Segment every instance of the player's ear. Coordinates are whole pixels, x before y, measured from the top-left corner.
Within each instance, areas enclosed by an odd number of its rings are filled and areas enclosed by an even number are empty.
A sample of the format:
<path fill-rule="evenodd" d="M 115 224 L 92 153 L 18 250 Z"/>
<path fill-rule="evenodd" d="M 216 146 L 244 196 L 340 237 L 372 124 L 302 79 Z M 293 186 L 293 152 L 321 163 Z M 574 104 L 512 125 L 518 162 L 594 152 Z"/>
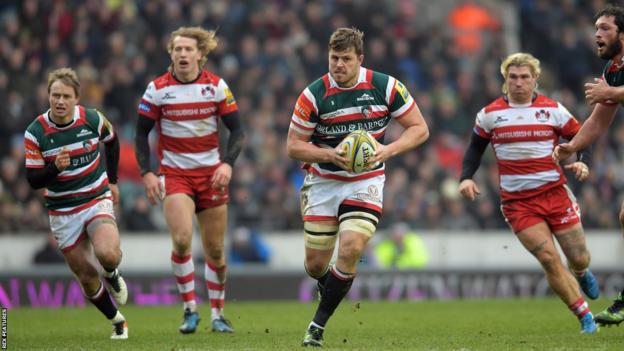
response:
<path fill-rule="evenodd" d="M 364 55 L 362 54 L 358 56 L 358 60 L 361 65 L 363 63 Z"/>

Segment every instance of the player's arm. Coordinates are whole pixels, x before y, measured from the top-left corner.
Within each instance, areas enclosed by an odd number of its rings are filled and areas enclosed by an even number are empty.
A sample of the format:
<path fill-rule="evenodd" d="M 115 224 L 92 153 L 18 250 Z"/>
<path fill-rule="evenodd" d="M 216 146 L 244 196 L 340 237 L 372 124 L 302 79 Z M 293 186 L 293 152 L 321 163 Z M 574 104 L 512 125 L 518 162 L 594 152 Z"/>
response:
<path fill-rule="evenodd" d="M 150 157 L 149 138 L 149 134 L 155 124 L 154 120 L 139 114 L 137 121 L 135 135 L 135 156 L 139 166 L 147 197 L 151 204 L 156 205 L 158 200 L 162 200 L 163 189 L 157 177 L 150 167 L 151 162 Z"/>
<path fill-rule="evenodd" d="M 585 83 L 585 96 L 588 103 L 592 105 L 599 103 L 613 104 L 615 103 L 624 101 L 624 86 L 611 86 L 606 82 L 604 78 L 594 78 L 594 83 Z"/>
<path fill-rule="evenodd" d="M 50 185 L 56 178 L 61 171 L 57 168 L 54 162 L 48 164 L 43 168 L 26 168 L 26 177 L 28 182 L 33 189 L 39 189 L 44 188 Z"/>
<path fill-rule="evenodd" d="M 37 189 L 45 188 L 55 181 L 57 177 L 63 170 L 69 166 L 70 162 L 70 155 L 68 150 L 64 148 L 57 154 L 53 162 L 46 163 L 39 147 L 39 144 L 36 138 L 28 131 L 26 130 L 24 140 L 24 149 L 26 169 L 26 177 L 29 184 L 32 188 Z"/>
<path fill-rule="evenodd" d="M 216 170 L 213 175 L 211 180 L 213 188 L 222 190 L 229 185 L 232 175 L 232 166 L 242 150 L 244 143 L 244 133 L 240 121 L 239 115 L 237 110 L 233 110 L 221 117 L 223 122 L 230 132 L 228 140 L 226 153 L 223 158 L 223 162 Z"/>
<path fill-rule="evenodd" d="M 482 137 L 473 131 L 471 138 L 470 143 L 464 155 L 462 162 L 462 169 L 460 179 L 459 191 L 462 196 L 473 201 L 480 192 L 480 191 L 472 178 L 480 166 L 482 156 L 486 148 L 489 143 L 489 139 Z"/>
<path fill-rule="evenodd" d="M 343 151 L 338 148 L 321 148 L 309 142 L 313 134 L 318 120 L 318 112 L 313 101 L 314 97 L 307 88 L 300 95 L 296 103 L 293 113 L 288 133 L 286 146 L 288 156 L 292 159 L 309 163 L 332 163 L 343 169 L 348 170 L 347 161 L 343 156 Z"/>
<path fill-rule="evenodd" d="M 223 162 L 224 162 L 232 166 L 238 157 L 243 148 L 245 141 L 245 137 L 244 133 L 239 116 L 238 111 L 235 111 L 221 117 L 224 124 L 230 132 L 227 144 L 227 149 L 226 153 L 223 158 Z"/>
<path fill-rule="evenodd" d="M 140 168 L 141 176 L 143 176 L 147 173 L 155 173 L 150 169 L 151 165 L 149 141 L 149 134 L 155 125 L 155 121 L 149 118 L 139 115 L 137 120 L 135 134 L 135 157 Z"/>
<path fill-rule="evenodd" d="M 563 143 L 556 146 L 553 154 L 553 158 L 556 162 L 567 159 L 570 156 L 578 151 L 586 148 L 590 145 L 601 135 L 605 133 L 612 122 L 619 105 L 614 105 L 596 104 L 590 116 L 583 124 L 579 131 L 569 143 Z"/>
<path fill-rule="evenodd" d="M 414 106 L 403 116 L 397 119 L 397 122 L 405 129 L 398 139 L 387 145 L 378 144 L 375 156 L 370 162 L 374 164 L 378 162 L 384 162 L 388 159 L 395 156 L 417 147 L 426 141 L 429 136 L 429 130 L 427 124 L 422 115 L 417 105 L 414 102 Z"/>
<path fill-rule="evenodd" d="M 348 169 L 347 161 L 339 150 L 335 148 L 321 148 L 309 142 L 310 137 L 299 133 L 292 128 L 288 131 L 287 144 L 287 154 L 292 159 L 309 163 L 333 163 L 344 169 Z"/>

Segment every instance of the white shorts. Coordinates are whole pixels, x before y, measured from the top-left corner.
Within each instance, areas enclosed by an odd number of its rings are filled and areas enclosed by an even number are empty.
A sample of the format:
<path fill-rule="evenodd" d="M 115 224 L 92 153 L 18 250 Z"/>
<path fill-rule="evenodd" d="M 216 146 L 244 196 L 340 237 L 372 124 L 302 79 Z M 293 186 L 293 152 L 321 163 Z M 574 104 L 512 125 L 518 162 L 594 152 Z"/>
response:
<path fill-rule="evenodd" d="M 366 208 L 379 212 L 381 214 L 383 207 L 383 191 L 385 179 L 385 175 L 381 175 L 371 178 L 350 182 L 340 181 L 324 178 L 308 172 L 301 190 L 301 208 L 304 221 L 320 221 L 337 220 L 339 207 L 343 204 Z"/>
<path fill-rule="evenodd" d="M 102 217 L 108 217 L 115 220 L 115 216 L 113 206 L 113 202 L 109 199 L 103 199 L 92 205 L 78 212 L 66 215 L 50 215 L 49 218 L 51 230 L 57 241 L 59 249 L 64 252 L 71 250 L 77 244 L 82 240 L 87 237 L 87 227 L 94 219 Z"/>

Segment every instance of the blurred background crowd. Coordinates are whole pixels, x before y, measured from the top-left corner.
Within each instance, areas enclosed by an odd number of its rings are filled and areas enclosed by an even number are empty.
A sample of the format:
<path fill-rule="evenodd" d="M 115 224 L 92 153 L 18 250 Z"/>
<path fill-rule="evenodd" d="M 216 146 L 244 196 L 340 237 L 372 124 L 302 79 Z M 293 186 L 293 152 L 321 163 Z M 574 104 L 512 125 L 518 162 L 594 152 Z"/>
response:
<path fill-rule="evenodd" d="M 138 102 L 149 81 L 166 71 L 170 60 L 165 48 L 170 32 L 181 26 L 201 26 L 218 31 L 219 46 L 209 57 L 208 68 L 223 77 L 235 94 L 246 129 L 247 146 L 235 166 L 231 190 L 231 224 L 264 233 L 301 228 L 298 191 L 303 177 L 299 164 L 286 157 L 285 141 L 295 100 L 306 85 L 327 72 L 327 40 L 336 27 L 355 26 L 365 33 L 365 67 L 396 76 L 410 89 L 429 125 L 432 138 L 418 150 L 387 162 L 384 213 L 380 226 L 383 230 L 400 221 L 422 233 L 433 230 L 500 229 L 507 228 L 499 210 L 497 171 L 493 154 L 488 151 L 476 178 L 483 192 L 478 201 L 470 202 L 458 198 L 457 187 L 462 157 L 478 111 L 501 94 L 500 62 L 509 52 L 522 50 L 533 54 L 542 61 L 541 92 L 562 102 L 580 121 L 586 119 L 591 109 L 584 100 L 583 83 L 600 75 L 605 63 L 595 55 L 593 16 L 607 1 L 559 0 L 480 1 L 372 0 L 270 0 L 266 1 L 116 0 L 5 0 L 0 2 L 0 219 L 0 234 L 8 235 L 49 230 L 41 192 L 31 191 L 24 176 L 23 131 L 37 115 L 47 110 L 47 74 L 53 69 L 69 65 L 77 71 L 82 82 L 81 104 L 100 109 L 116 126 L 121 143 L 119 181 L 122 197 L 120 224 L 123 234 L 138 231 L 167 230 L 159 210 L 147 204 L 133 150 L 133 138 Z M 608 136 L 595 145 L 590 179 L 583 184 L 569 180 L 581 204 L 585 228 L 618 228 L 617 216 L 624 186 L 624 127 L 617 118 Z M 395 126 L 388 129 L 386 140 L 395 138 L 401 130 Z"/>

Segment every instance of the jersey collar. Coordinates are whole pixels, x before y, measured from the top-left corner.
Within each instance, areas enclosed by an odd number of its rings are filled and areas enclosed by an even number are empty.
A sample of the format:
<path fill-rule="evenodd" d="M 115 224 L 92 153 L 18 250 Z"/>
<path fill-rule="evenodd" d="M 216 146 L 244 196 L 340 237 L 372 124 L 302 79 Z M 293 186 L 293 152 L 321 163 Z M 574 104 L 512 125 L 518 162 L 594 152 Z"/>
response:
<path fill-rule="evenodd" d="M 340 87 L 333 78 L 330 73 L 327 73 L 329 82 L 330 88 L 335 88 L 341 90 L 350 90 L 354 88 L 358 85 L 363 82 L 366 82 L 367 70 L 365 67 L 360 66 L 360 68 L 357 82 L 352 87 L 346 88 Z"/>
<path fill-rule="evenodd" d="M 74 125 L 79 118 L 80 118 L 80 114 L 78 105 L 77 104 L 74 108 L 73 117 L 71 122 L 67 124 L 60 127 L 59 126 L 59 125 L 52 121 L 51 117 L 50 116 L 50 109 L 47 110 L 44 114 L 44 119 L 47 124 L 50 128 L 52 128 L 60 130 L 64 130 L 69 128 Z"/>

